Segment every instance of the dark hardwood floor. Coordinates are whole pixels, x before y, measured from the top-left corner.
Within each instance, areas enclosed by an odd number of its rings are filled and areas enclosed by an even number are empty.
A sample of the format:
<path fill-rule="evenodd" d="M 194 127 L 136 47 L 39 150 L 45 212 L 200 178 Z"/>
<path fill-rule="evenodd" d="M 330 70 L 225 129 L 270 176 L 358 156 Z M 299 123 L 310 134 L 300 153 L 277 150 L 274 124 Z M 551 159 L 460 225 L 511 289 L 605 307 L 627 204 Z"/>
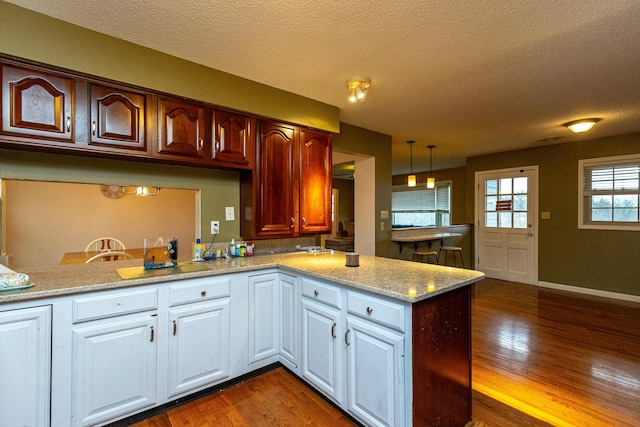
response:
<path fill-rule="evenodd" d="M 517 426 L 640 426 L 640 304 L 595 297 L 486 278 L 475 285 L 472 293 L 473 363 L 473 421 L 468 426 L 508 427 Z M 353 422 L 325 401 L 284 369 L 280 368 L 138 423 L 135 427 L 228 426 L 354 426 Z"/>

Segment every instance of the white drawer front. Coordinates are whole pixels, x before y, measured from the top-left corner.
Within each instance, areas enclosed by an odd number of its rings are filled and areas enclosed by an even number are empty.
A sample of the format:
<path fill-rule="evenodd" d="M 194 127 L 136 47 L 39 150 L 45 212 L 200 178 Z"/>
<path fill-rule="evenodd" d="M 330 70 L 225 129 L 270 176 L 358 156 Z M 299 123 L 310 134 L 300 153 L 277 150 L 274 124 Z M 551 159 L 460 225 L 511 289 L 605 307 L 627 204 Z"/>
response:
<path fill-rule="evenodd" d="M 320 302 L 340 309 L 342 305 L 341 296 L 341 290 L 339 287 L 303 278 L 302 287 L 303 296 L 310 298 L 312 300 Z"/>
<path fill-rule="evenodd" d="M 223 279 L 209 278 L 205 278 L 185 281 L 182 283 L 177 283 L 170 286 L 169 294 L 170 296 L 170 306 L 174 306 L 184 304 L 195 302 L 215 299 L 230 296 L 230 286 L 231 278 L 228 277 Z"/>
<path fill-rule="evenodd" d="M 75 298 L 72 303 L 73 317 L 73 323 L 77 323 L 128 314 L 157 309 L 158 305 L 158 292 L 156 287 L 151 289 L 135 290 L 83 298 Z"/>
<path fill-rule="evenodd" d="M 348 312 L 363 318 L 402 332 L 405 332 L 405 307 L 399 304 L 372 296 L 352 291 L 348 291 L 347 302 Z"/>

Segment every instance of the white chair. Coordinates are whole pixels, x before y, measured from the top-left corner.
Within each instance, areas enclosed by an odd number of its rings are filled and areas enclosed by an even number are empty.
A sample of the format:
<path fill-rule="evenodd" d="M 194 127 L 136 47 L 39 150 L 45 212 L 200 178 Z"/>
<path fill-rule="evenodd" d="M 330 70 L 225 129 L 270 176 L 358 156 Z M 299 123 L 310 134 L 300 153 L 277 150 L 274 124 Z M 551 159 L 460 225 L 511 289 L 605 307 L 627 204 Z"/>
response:
<path fill-rule="evenodd" d="M 84 263 L 91 263 L 97 261 L 117 261 L 120 256 L 123 259 L 132 259 L 135 257 L 128 253 L 120 251 L 106 251 L 108 252 L 103 252 L 93 256 Z"/>
<path fill-rule="evenodd" d="M 89 243 L 85 249 L 86 253 L 92 252 L 121 251 L 126 249 L 125 245 L 119 240 L 115 238 L 109 237 L 105 237 L 101 238 L 98 238 Z"/>

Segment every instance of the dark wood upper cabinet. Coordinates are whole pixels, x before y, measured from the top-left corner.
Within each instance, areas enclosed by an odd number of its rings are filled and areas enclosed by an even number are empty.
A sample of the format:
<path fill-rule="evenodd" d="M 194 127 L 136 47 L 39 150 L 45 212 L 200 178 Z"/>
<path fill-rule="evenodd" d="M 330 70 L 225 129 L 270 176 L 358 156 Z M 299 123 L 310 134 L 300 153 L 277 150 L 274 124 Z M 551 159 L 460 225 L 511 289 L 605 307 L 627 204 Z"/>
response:
<path fill-rule="evenodd" d="M 158 101 L 159 106 L 158 123 L 158 153 L 179 156 L 201 159 L 206 159 L 205 143 L 207 139 L 205 133 L 205 108 L 198 104 L 186 101 L 161 97 Z"/>
<path fill-rule="evenodd" d="M 298 232 L 297 212 L 296 205 L 298 198 L 298 178 L 295 160 L 297 153 L 298 133 L 294 127 L 270 122 L 260 122 L 257 143 L 256 179 L 254 220 L 255 224 L 255 237 L 261 238 L 272 237 L 286 237 L 293 236 Z"/>
<path fill-rule="evenodd" d="M 299 167 L 300 186 L 299 191 L 299 200 L 300 234 L 331 233 L 331 227 L 332 156 L 331 134 L 303 129 L 300 132 Z"/>
<path fill-rule="evenodd" d="M 74 79 L 65 76 L 38 70 L 3 64 L 2 69 L 2 134 L 21 136 L 42 140 L 65 142 L 73 142 L 74 132 L 74 116 L 73 112 L 74 98 Z"/>
<path fill-rule="evenodd" d="M 255 144 L 254 135 L 256 123 L 255 119 L 250 117 L 235 113 L 219 110 L 215 110 L 213 114 L 214 132 L 214 139 L 212 155 L 213 164 L 223 164 L 227 163 L 241 167 L 251 167 L 255 156 Z"/>
<path fill-rule="evenodd" d="M 109 147 L 121 148 L 145 151 L 146 147 L 145 117 L 147 98 L 144 94 L 96 84 L 91 84 L 90 144 Z"/>

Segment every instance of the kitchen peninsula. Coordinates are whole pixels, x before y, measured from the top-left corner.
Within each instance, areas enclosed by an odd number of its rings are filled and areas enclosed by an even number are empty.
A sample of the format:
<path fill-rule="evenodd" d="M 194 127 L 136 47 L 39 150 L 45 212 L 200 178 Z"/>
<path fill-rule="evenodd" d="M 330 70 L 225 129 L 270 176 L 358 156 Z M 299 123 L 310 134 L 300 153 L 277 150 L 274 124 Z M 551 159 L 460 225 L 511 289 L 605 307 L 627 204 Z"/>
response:
<path fill-rule="evenodd" d="M 45 425 L 54 425 L 102 425 L 224 383 L 279 362 L 364 425 L 463 425 L 471 419 L 470 285 L 484 276 L 475 271 L 360 255 L 360 267 L 345 267 L 345 252 L 314 253 L 300 252 L 208 261 L 197 271 L 122 280 L 116 269 L 140 268 L 140 260 L 97 263 L 92 265 L 67 265 L 25 270 L 36 286 L 0 293 L 0 325 L 37 323 L 37 328 L 25 327 L 25 333 L 38 345 L 18 352 L 18 356 L 28 351 L 37 352 L 30 368 L 38 374 L 32 390 L 25 383 L 23 392 L 38 395 L 37 401 L 0 402 L 3 413 L 16 413 L 19 406 Z M 12 336 L 0 326 L 1 344 Z"/>

